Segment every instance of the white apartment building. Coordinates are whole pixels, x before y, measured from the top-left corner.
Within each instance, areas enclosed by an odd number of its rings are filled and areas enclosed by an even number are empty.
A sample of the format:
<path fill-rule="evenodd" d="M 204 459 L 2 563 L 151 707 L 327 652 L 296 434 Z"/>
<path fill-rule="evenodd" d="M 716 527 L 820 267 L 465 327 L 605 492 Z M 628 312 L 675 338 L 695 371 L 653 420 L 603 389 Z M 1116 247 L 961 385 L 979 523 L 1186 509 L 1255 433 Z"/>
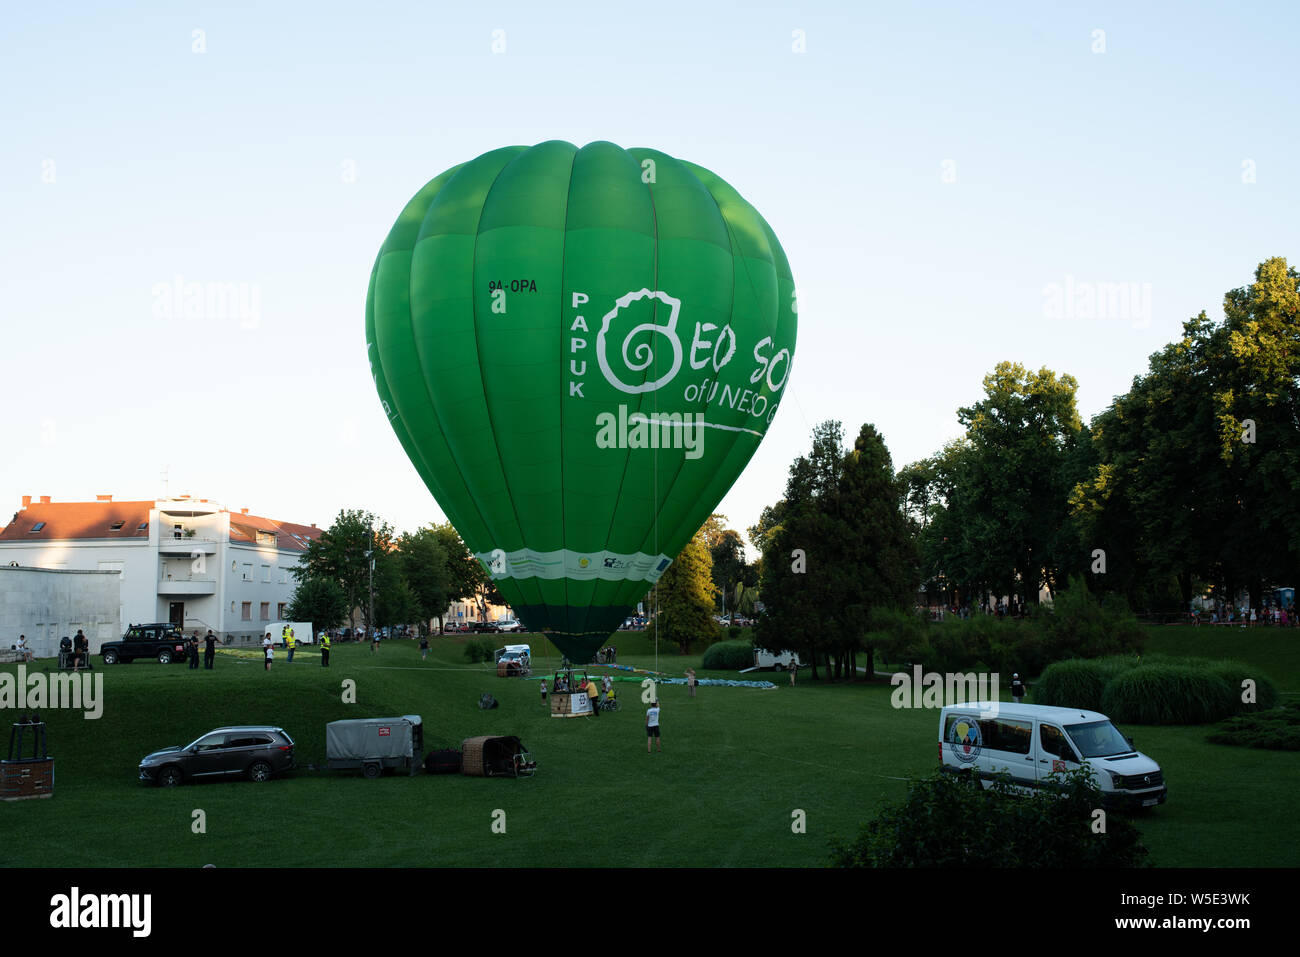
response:
<path fill-rule="evenodd" d="M 114 502 L 111 495 L 100 495 L 95 502 L 52 503 L 49 496 L 23 496 L 22 508 L 0 533 L 0 565 L 72 570 L 118 571 L 120 583 L 120 625 L 170 621 L 187 630 L 212 631 L 239 640 L 259 640 L 265 625 L 287 618 L 286 609 L 298 584 L 291 571 L 301 560 L 308 544 L 322 533 L 315 525 L 302 525 L 250 515 L 247 509 L 232 511 L 207 500 L 185 496 L 154 500 Z"/>

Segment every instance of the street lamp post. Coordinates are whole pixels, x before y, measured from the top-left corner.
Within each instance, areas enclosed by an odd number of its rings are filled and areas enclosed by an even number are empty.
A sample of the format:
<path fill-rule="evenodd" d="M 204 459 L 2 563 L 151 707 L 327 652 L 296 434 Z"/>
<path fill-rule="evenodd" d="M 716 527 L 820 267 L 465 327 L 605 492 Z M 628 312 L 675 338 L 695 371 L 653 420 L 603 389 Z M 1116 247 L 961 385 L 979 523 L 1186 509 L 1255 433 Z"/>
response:
<path fill-rule="evenodd" d="M 374 533 L 373 526 L 370 530 L 370 549 L 365 553 L 369 566 L 368 606 L 369 610 L 367 621 L 371 632 L 370 639 L 373 643 L 374 638 L 373 633 L 375 628 L 374 613 L 374 588 L 373 584 L 374 566 Z"/>

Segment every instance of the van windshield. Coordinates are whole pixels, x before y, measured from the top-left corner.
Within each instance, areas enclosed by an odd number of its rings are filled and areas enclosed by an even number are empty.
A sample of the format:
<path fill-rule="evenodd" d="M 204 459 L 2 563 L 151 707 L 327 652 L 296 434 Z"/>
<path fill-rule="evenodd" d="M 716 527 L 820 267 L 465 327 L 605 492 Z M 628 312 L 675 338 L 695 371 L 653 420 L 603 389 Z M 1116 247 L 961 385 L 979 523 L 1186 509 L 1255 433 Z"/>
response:
<path fill-rule="evenodd" d="M 1065 729 L 1071 739 L 1085 758 L 1105 757 L 1133 752 L 1133 748 L 1114 726 L 1108 720 L 1083 724 L 1067 725 Z"/>

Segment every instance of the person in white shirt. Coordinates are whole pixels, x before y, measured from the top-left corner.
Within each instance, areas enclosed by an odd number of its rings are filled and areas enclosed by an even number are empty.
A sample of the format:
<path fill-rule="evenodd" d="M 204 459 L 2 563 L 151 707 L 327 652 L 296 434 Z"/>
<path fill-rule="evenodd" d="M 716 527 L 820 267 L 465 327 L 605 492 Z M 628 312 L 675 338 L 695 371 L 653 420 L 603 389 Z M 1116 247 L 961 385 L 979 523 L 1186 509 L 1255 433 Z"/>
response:
<path fill-rule="evenodd" d="M 33 660 L 33 653 L 24 634 L 20 636 L 17 646 L 17 650 L 24 656 L 24 661 L 29 662 Z"/>
<path fill-rule="evenodd" d="M 657 750 L 662 754 L 662 744 L 660 734 L 660 704 L 656 699 L 647 710 L 646 715 L 647 745 L 647 754 L 651 753 L 651 740 L 657 741 Z"/>

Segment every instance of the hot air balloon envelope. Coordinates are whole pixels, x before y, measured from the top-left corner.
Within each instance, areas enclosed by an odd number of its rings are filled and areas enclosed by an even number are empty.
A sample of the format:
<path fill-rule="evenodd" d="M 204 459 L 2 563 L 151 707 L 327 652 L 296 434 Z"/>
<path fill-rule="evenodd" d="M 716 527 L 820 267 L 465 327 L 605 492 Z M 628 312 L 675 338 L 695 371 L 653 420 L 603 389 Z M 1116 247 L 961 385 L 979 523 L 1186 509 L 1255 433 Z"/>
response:
<path fill-rule="evenodd" d="M 380 398 L 394 432 L 437 501 L 525 625 L 548 635 L 569 659 L 585 663 L 657 580 L 738 477 L 769 427 L 790 374 L 796 328 L 795 288 L 782 247 L 760 214 L 713 172 L 653 150 L 553 142 L 495 150 L 443 173 L 420 190 L 398 217 L 374 265 L 367 304 L 367 350 Z"/>

